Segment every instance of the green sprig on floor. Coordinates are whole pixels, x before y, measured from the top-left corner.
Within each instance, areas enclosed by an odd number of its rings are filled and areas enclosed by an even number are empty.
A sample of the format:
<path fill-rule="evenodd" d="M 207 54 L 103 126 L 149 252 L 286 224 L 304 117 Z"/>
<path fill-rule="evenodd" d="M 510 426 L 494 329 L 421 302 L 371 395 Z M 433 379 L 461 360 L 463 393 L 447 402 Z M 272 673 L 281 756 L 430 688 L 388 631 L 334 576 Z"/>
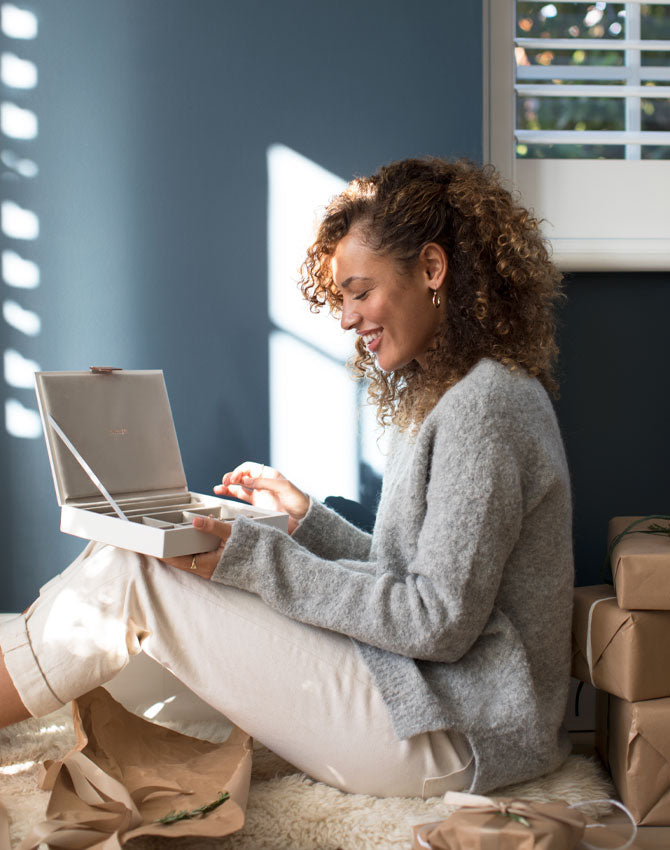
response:
<path fill-rule="evenodd" d="M 219 792 L 217 799 L 211 802 L 190 811 L 184 810 L 177 811 L 173 810 L 163 817 L 159 819 L 155 822 L 167 825 L 175 823 L 179 821 L 203 816 L 217 808 L 223 803 L 230 798 L 229 792 Z"/>

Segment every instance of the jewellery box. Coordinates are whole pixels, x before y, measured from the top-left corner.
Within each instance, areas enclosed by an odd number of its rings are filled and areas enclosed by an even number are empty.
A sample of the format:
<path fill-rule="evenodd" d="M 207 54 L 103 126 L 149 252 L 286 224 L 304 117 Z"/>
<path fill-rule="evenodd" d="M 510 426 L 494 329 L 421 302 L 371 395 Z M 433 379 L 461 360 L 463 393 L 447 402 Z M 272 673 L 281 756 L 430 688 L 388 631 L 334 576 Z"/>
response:
<path fill-rule="evenodd" d="M 36 392 L 56 491 L 61 511 L 61 530 L 72 535 L 101 542 L 153 556 L 172 557 L 210 551 L 220 545 L 220 538 L 192 527 L 192 518 L 201 515 L 232 522 L 239 515 L 288 531 L 288 515 L 188 490 L 163 374 L 161 370 L 129 371 L 107 367 L 92 367 L 89 372 L 35 372 Z"/>

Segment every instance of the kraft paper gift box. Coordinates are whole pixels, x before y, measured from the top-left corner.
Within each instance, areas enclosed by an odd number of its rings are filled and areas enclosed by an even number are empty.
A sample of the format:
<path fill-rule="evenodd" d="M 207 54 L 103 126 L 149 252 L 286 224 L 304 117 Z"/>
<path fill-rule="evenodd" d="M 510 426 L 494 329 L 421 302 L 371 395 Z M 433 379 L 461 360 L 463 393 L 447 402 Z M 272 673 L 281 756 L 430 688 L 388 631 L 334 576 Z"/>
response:
<path fill-rule="evenodd" d="M 621 800 L 630 811 L 637 824 L 648 826 L 670 826 L 670 698 L 631 702 L 598 691 L 598 707 L 596 719 L 596 748 L 609 769 Z"/>
<path fill-rule="evenodd" d="M 444 798 L 445 804 L 462 806 L 441 822 L 418 825 L 413 828 L 414 835 L 413 850 L 497 850 L 575 850 L 584 836 L 586 821 L 584 815 L 563 801 L 544 803 L 524 799 L 504 798 L 490 798 L 477 795 L 447 792 Z"/>
<path fill-rule="evenodd" d="M 61 530 L 68 534 L 159 557 L 190 555 L 216 549 L 221 539 L 192 527 L 193 516 L 204 515 L 230 522 L 239 515 L 288 531 L 288 515 L 188 490 L 163 374 L 161 370 L 129 371 L 93 367 L 89 372 L 36 372 L 36 390 L 55 487 L 61 511 Z"/>
<path fill-rule="evenodd" d="M 573 647 L 572 660 L 572 676 L 629 701 L 657 699 L 670 696 L 670 611 L 632 611 L 621 609 L 617 604 L 612 586 L 607 585 L 575 587 L 572 632 Z"/>
<path fill-rule="evenodd" d="M 670 611 L 670 535 L 640 533 L 649 528 L 651 524 L 667 525 L 666 521 L 650 520 L 634 527 L 637 531 L 632 530 L 621 539 L 611 552 L 610 562 L 619 607 L 630 609 L 659 610 Z M 631 525 L 638 517 L 615 517 L 609 522 L 608 545 L 612 543 L 613 539 Z"/>

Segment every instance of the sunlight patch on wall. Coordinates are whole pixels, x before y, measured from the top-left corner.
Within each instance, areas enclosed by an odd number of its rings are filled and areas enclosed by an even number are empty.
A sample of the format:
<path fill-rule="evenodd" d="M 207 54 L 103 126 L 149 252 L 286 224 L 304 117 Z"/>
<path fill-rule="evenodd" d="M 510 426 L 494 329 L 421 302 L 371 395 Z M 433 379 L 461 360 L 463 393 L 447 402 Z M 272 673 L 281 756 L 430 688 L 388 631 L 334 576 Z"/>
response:
<path fill-rule="evenodd" d="M 3 201 L 1 207 L 1 225 L 3 234 L 12 239 L 32 240 L 37 239 L 39 235 L 39 218 L 32 210 L 24 208 L 12 201 Z"/>
<path fill-rule="evenodd" d="M 40 269 L 36 262 L 22 254 L 31 250 L 40 233 L 39 215 L 25 204 L 25 181 L 36 177 L 39 169 L 32 155 L 33 140 L 38 136 L 38 116 L 29 106 L 30 92 L 38 86 L 38 69 L 34 62 L 22 55 L 22 41 L 37 38 L 38 20 L 33 12 L 9 3 L 3 3 L 0 8 L 0 26 L 4 37 L 15 40 L 14 49 L 3 51 L 0 57 L 0 81 L 4 90 L 0 107 L 0 130 L 2 134 L 2 148 L 0 155 L 4 178 L 9 175 L 8 190 L 0 208 L 0 228 L 5 239 L 22 242 L 21 254 L 11 246 L 2 251 L 2 272 L 3 286 L 26 291 L 40 286 Z M 34 372 L 40 370 L 39 364 L 19 348 L 41 333 L 41 318 L 35 311 L 19 301 L 20 292 L 16 292 L 14 298 L 3 297 L 3 318 L 15 343 L 4 351 L 3 361 L 5 385 L 13 391 L 29 391 L 33 400 Z M 37 411 L 17 398 L 5 398 L 5 425 L 7 433 L 15 437 L 35 439 L 41 436 L 41 423 Z M 20 106 L 12 101 L 15 97 L 24 105 Z M 11 140 L 11 147 L 6 146 L 7 140 Z"/>
<path fill-rule="evenodd" d="M 4 85 L 18 89 L 31 89 L 36 87 L 38 78 L 37 67 L 33 62 L 21 58 L 12 53 L 3 53 L 0 59 L 0 78 Z"/>
<path fill-rule="evenodd" d="M 11 102 L 3 102 L 0 106 L 0 128 L 3 134 L 9 138 L 27 140 L 36 138 L 38 134 L 38 122 L 36 114 L 31 110 L 22 108 Z"/>
<path fill-rule="evenodd" d="M 39 334 L 41 329 L 41 320 L 38 314 L 32 311 L 25 309 L 18 303 L 7 299 L 3 304 L 3 317 L 8 324 L 23 333 L 30 336 L 35 336 Z"/>
<path fill-rule="evenodd" d="M 360 497 L 361 462 L 381 476 L 385 458 L 376 441 L 378 431 L 372 410 L 364 405 L 365 387 L 353 381 L 345 362 L 353 353 L 354 334 L 343 332 L 338 321 L 324 308 L 317 314 L 312 313 L 297 284 L 300 266 L 315 235 L 316 226 L 328 202 L 347 185 L 344 180 L 284 145 L 272 145 L 267 152 L 269 185 L 268 196 L 269 315 L 274 328 L 270 341 L 270 400 L 271 464 L 316 496 L 337 495 L 356 500 Z"/>
<path fill-rule="evenodd" d="M 287 147 L 273 144 L 268 151 L 269 195 L 268 202 L 269 314 L 273 323 L 343 362 L 353 351 L 353 335 L 345 333 L 325 308 L 316 315 L 311 312 L 297 285 L 299 270 L 308 246 L 313 242 L 318 217 L 332 197 L 345 187 L 345 181 Z"/>
<path fill-rule="evenodd" d="M 10 38 L 30 40 L 36 38 L 38 33 L 38 20 L 35 14 L 28 10 L 21 8 L 9 3 L 4 3 L 1 8 L 0 13 L 0 27 L 4 35 Z"/>
<path fill-rule="evenodd" d="M 39 172 L 38 166 L 33 160 L 26 158 L 21 158 L 15 154 L 12 150 L 2 150 L 0 153 L 0 160 L 4 166 L 11 171 L 14 171 L 18 176 L 31 178 L 36 176 Z"/>
<path fill-rule="evenodd" d="M 19 388 L 27 388 L 32 389 L 34 386 L 34 373 L 41 370 L 37 362 L 24 357 L 17 351 L 8 348 L 4 353 L 4 377 L 7 384 L 12 387 Z"/>
<path fill-rule="evenodd" d="M 272 145 L 267 154 L 269 183 L 268 196 L 269 316 L 276 329 L 270 337 L 270 428 L 271 464 L 320 499 L 333 492 L 355 500 L 358 490 L 358 460 L 356 440 L 356 388 L 343 364 L 352 349 L 352 335 L 346 336 L 335 319 L 323 310 L 318 314 L 312 314 L 297 285 L 298 271 L 308 245 L 312 242 L 318 212 L 345 184 L 343 180 L 285 146 Z"/>
<path fill-rule="evenodd" d="M 344 366 L 283 331 L 274 331 L 270 336 L 271 440 L 271 463 L 304 490 L 320 500 L 331 494 L 358 499 L 358 460 L 356 420 L 357 388 Z"/>
<path fill-rule="evenodd" d="M 42 433 L 41 421 L 38 413 L 30 408 L 25 407 L 20 401 L 11 398 L 6 400 L 5 405 L 5 423 L 7 432 L 12 436 L 22 438 L 31 438 L 35 439 L 41 437 Z"/>
<path fill-rule="evenodd" d="M 40 283 L 40 270 L 38 265 L 32 261 L 22 257 L 14 251 L 8 250 L 2 252 L 2 275 L 5 283 L 11 287 L 31 289 L 38 287 Z"/>

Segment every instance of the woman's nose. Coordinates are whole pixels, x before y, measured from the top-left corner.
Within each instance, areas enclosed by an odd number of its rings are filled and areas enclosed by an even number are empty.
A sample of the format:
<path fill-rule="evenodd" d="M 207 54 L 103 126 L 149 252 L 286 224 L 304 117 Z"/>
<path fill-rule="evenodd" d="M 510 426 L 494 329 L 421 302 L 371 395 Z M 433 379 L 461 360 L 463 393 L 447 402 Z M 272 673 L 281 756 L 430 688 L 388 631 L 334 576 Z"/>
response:
<path fill-rule="evenodd" d="M 355 311 L 345 306 L 342 309 L 341 321 L 340 323 L 343 330 L 348 330 L 354 327 L 360 319 L 360 315 Z"/>

